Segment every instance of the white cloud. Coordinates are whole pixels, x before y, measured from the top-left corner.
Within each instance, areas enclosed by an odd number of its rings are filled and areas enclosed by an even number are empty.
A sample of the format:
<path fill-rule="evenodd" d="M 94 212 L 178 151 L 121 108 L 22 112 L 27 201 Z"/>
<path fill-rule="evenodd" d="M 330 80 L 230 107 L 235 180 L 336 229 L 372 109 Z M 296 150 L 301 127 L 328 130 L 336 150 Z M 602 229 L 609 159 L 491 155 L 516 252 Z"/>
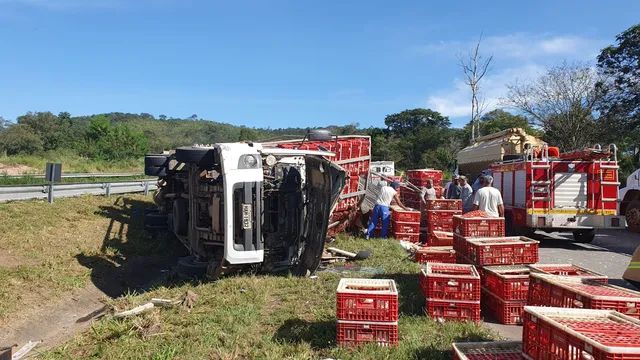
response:
<path fill-rule="evenodd" d="M 499 107 L 500 98 L 504 97 L 507 92 L 507 86 L 518 80 L 526 80 L 534 78 L 543 73 L 548 66 L 559 64 L 563 61 L 595 61 L 595 56 L 607 41 L 572 35 L 559 35 L 553 36 L 545 34 L 539 35 L 518 33 L 508 35 L 484 37 L 479 51 L 487 56 L 493 55 L 494 59 L 489 72 L 481 82 L 481 94 L 489 111 Z M 448 86 L 436 91 L 425 99 L 427 106 L 452 118 L 459 118 L 455 125 L 462 125 L 467 122 L 470 117 L 470 88 L 463 82 L 461 70 L 457 68 L 457 72 Z M 464 42 L 460 41 L 442 42 L 435 44 L 429 44 L 419 48 L 420 52 L 432 56 L 448 57 L 459 56 L 465 53 L 474 46 L 476 40 Z"/>
<path fill-rule="evenodd" d="M 481 51 L 485 54 L 508 59 L 533 59 L 551 56 L 565 56 L 570 58 L 591 56 L 598 50 L 607 44 L 606 40 L 596 39 L 582 36 L 568 35 L 515 33 L 506 35 L 494 36 L 486 36 L 482 38 Z M 458 56 L 466 54 L 476 43 L 477 39 L 466 41 L 448 41 L 429 44 L 415 47 L 415 50 L 419 53 L 432 56 Z"/>

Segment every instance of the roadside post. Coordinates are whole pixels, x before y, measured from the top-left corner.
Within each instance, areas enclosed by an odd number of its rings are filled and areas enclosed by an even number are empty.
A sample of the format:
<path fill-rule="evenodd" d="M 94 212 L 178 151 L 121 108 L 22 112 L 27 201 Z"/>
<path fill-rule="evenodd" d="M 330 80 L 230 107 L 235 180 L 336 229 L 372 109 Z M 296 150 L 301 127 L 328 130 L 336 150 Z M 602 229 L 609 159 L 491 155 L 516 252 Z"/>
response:
<path fill-rule="evenodd" d="M 61 182 L 61 171 L 62 167 L 61 163 L 47 163 L 45 170 L 45 180 L 49 182 L 48 189 L 48 202 L 53 204 L 54 196 L 54 182 Z"/>

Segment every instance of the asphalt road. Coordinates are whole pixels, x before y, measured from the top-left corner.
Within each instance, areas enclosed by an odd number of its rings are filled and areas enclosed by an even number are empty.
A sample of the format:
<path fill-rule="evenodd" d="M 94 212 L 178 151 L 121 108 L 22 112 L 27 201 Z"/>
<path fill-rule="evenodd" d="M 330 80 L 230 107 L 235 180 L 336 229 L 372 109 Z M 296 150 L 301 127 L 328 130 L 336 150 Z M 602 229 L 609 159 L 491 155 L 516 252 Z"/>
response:
<path fill-rule="evenodd" d="M 621 278 L 629 263 L 631 255 L 640 244 L 640 234 L 629 232 L 625 230 L 602 230 L 596 236 L 595 240 L 590 244 L 573 243 L 571 234 L 559 233 L 546 234 L 542 233 L 536 233 L 536 240 L 540 240 L 540 263 L 570 263 L 590 269 L 608 276 L 610 284 L 627 287 L 632 289 L 636 289 Z M 522 326 L 508 326 L 495 323 L 485 317 L 486 324 L 498 331 L 502 336 L 508 339 L 521 340 Z"/>

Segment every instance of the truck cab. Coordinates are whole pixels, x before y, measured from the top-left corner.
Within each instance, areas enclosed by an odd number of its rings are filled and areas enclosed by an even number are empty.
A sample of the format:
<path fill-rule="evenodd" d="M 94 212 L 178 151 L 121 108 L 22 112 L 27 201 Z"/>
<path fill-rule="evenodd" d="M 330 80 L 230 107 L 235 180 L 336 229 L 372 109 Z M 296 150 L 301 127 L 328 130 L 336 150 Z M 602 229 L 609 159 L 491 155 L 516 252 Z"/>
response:
<path fill-rule="evenodd" d="M 227 272 L 245 269 L 265 271 L 289 271 L 297 275 L 305 275 L 316 270 L 322 255 L 330 214 L 345 184 L 345 171 L 326 158 L 335 155 L 328 151 L 288 149 L 264 146 L 258 143 L 221 143 L 204 146 L 180 147 L 171 152 L 145 156 L 145 174 L 158 177 L 158 189 L 154 195 L 156 209 L 146 214 L 145 223 L 147 229 L 169 231 L 187 248 L 191 256 L 180 260 L 178 270 L 204 272 L 209 278 L 214 279 Z"/>

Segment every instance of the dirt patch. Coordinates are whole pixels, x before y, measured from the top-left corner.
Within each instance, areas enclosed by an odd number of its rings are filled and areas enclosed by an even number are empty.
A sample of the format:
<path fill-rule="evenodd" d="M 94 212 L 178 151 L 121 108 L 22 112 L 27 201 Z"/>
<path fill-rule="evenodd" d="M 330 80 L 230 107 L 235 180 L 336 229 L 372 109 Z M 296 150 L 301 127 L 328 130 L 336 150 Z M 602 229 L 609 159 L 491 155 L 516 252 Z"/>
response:
<path fill-rule="evenodd" d="M 5 269 L 14 268 L 20 266 L 31 266 L 39 263 L 35 260 L 31 259 L 26 259 L 23 257 L 7 253 L 0 252 L 0 268 L 7 268 Z"/>
<path fill-rule="evenodd" d="M 8 176 L 21 175 L 31 173 L 37 173 L 36 169 L 33 168 L 25 165 L 7 165 L 0 163 L 0 175 L 10 175 Z"/>

